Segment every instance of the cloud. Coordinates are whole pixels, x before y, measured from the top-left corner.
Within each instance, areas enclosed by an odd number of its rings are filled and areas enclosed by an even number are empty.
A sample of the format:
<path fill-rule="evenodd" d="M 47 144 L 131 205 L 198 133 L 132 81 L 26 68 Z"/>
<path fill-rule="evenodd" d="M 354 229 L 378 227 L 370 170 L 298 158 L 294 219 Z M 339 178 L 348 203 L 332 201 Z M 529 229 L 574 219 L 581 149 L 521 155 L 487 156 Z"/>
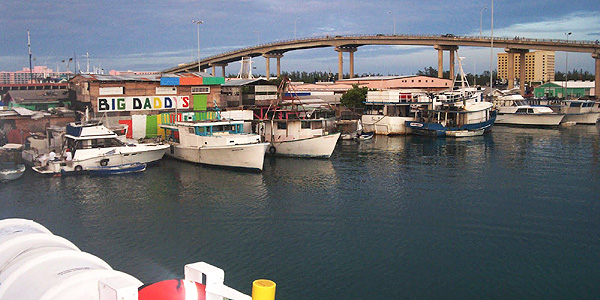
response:
<path fill-rule="evenodd" d="M 598 17 L 600 11 L 579 11 L 560 17 L 553 17 L 542 21 L 521 23 L 513 24 L 503 28 L 494 29 L 494 35 L 499 36 L 510 37 L 517 36 L 546 39 L 566 39 L 565 33 L 572 32 L 571 39 L 590 40 L 596 40 L 600 31 L 600 18 Z M 490 36 L 490 30 L 486 30 L 484 34 Z M 477 35 L 478 33 L 470 33 L 473 35 Z"/>

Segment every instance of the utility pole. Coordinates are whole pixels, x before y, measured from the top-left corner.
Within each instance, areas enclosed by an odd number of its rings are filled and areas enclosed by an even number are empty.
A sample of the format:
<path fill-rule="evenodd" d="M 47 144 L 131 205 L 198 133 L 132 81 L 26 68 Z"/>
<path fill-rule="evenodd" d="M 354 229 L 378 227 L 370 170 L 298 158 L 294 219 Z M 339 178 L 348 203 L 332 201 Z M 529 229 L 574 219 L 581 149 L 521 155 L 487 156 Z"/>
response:
<path fill-rule="evenodd" d="M 28 43 L 29 60 L 29 64 L 30 68 L 29 67 L 30 79 L 30 83 L 33 83 L 32 65 L 32 55 L 30 39 L 30 34 L 29 29 L 27 29 Z"/>
<path fill-rule="evenodd" d="M 200 59 L 200 38 L 199 29 L 199 25 L 203 23 L 203 21 L 199 20 L 201 21 L 192 20 L 192 24 L 193 23 L 197 25 L 197 49 L 198 67 L 198 72 L 202 71 L 201 70 Z"/>

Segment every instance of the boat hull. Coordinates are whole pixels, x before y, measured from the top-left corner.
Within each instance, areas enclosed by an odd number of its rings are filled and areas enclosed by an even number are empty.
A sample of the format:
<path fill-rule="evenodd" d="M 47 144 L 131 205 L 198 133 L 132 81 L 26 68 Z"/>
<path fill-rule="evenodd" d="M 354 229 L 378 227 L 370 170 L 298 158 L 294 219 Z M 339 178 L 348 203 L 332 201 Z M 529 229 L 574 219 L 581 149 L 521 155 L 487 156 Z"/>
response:
<path fill-rule="evenodd" d="M 406 122 L 407 126 L 411 129 L 413 134 L 431 136 L 439 136 L 462 137 L 481 135 L 490 130 L 496 118 L 494 117 L 486 121 L 478 123 L 468 124 L 458 127 L 447 127 L 439 123 L 430 123 L 411 121 Z"/>
<path fill-rule="evenodd" d="M 21 177 L 27 168 L 22 164 L 18 164 L 13 168 L 6 168 L 0 169 L 0 181 L 3 181 L 2 182 L 15 180 Z"/>
<path fill-rule="evenodd" d="M 591 125 L 596 124 L 600 115 L 600 112 L 590 112 L 588 113 L 573 113 L 575 114 L 567 113 L 565 116 L 562 122 L 573 122 L 577 124 L 586 124 Z"/>
<path fill-rule="evenodd" d="M 250 144 L 226 146 L 204 147 L 185 147 L 178 144 L 172 144 L 166 155 L 176 159 L 206 165 L 250 170 L 255 171 L 262 171 L 264 162 L 264 158 L 268 143 L 256 143 Z"/>
<path fill-rule="evenodd" d="M 417 120 L 413 117 L 397 117 L 378 115 L 362 115 L 363 132 L 373 132 L 379 135 L 405 135 L 410 133 L 410 129 L 406 125 L 406 121 L 413 121 Z"/>
<path fill-rule="evenodd" d="M 146 163 L 133 163 L 131 164 L 127 164 L 115 166 L 105 167 L 93 167 L 88 169 L 89 175 L 101 175 L 99 176 L 108 175 L 112 175 L 125 174 L 146 171 Z"/>
<path fill-rule="evenodd" d="M 271 155 L 295 157 L 327 158 L 331 157 L 341 133 L 337 132 L 332 134 L 309 138 L 288 141 L 276 142 L 272 142 L 268 148 L 269 154 Z"/>
<path fill-rule="evenodd" d="M 509 113 L 500 113 L 497 117 L 495 124 L 506 125 L 529 126 L 559 126 L 563 120 L 565 116 L 564 114 L 531 114 Z"/>
<path fill-rule="evenodd" d="M 71 161 L 57 160 L 49 161 L 46 166 L 37 166 L 32 169 L 40 174 L 55 174 L 87 171 L 92 168 L 101 167 L 111 167 L 129 164 L 138 163 L 148 164 L 160 160 L 164 155 L 169 146 L 153 144 L 147 145 L 139 144 L 134 147 L 120 147 L 111 150 L 107 148 L 103 154 L 99 154 L 95 152 L 89 154 L 79 153 L 78 158 Z M 86 149 L 80 149 L 82 152 L 86 151 Z"/>

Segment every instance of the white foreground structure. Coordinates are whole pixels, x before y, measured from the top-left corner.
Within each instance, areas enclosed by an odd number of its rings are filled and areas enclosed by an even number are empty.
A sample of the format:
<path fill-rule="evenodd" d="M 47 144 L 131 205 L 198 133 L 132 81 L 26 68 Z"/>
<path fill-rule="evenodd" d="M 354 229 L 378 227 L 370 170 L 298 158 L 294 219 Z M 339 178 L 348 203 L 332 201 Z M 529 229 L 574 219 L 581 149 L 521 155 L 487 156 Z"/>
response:
<path fill-rule="evenodd" d="M 21 219 L 0 219 L 0 300 L 72 300 L 76 299 L 95 300 L 153 300 L 152 291 L 143 293 L 145 288 L 137 289 L 144 284 L 131 275 L 113 269 L 105 262 L 96 256 L 80 251 L 79 248 L 64 238 L 54 235 L 47 229 L 34 221 Z M 183 284 L 185 299 L 200 299 L 221 300 L 225 298 L 237 300 L 250 300 L 251 297 L 224 285 L 224 270 L 202 262 L 185 265 L 185 280 L 180 280 Z M 165 286 L 158 282 L 154 289 L 160 289 Z M 173 294 L 181 294 L 180 290 Z M 164 289 L 160 294 L 165 295 Z"/>

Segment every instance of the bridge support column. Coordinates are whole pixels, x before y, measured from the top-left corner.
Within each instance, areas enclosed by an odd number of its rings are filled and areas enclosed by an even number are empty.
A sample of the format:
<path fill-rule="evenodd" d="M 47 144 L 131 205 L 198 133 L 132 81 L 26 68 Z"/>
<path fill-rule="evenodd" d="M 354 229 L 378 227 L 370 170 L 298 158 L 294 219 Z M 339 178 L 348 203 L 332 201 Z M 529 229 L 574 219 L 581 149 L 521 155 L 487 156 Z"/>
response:
<path fill-rule="evenodd" d="M 525 54 L 530 51 L 526 49 L 518 49 L 506 48 L 505 51 L 508 55 L 507 67 L 507 71 L 508 89 L 514 89 L 515 71 L 515 53 L 519 54 L 519 77 L 520 94 L 523 95 L 525 94 Z"/>
<path fill-rule="evenodd" d="M 519 68 L 519 79 L 520 93 L 523 97 L 525 94 L 525 78 L 526 80 L 525 73 L 525 68 L 526 64 L 525 63 L 527 50 L 519 52 L 520 57 Z"/>
<path fill-rule="evenodd" d="M 280 60 L 283 55 L 279 55 L 281 56 L 277 56 L 276 59 L 277 77 L 279 77 L 281 76 L 281 69 Z"/>
<path fill-rule="evenodd" d="M 220 66 L 222 69 L 222 77 L 225 77 L 225 67 L 228 65 L 225 63 L 211 63 L 210 65 L 212 68 L 212 76 L 217 76 L 216 73 L 216 68 Z"/>
<path fill-rule="evenodd" d="M 338 53 L 338 78 L 339 80 L 343 79 L 343 52 L 349 52 L 350 54 L 349 62 L 350 68 L 350 78 L 354 78 L 354 54 L 357 50 L 357 46 L 337 46 L 339 47 L 335 47 L 335 51 L 339 52 Z"/>
<path fill-rule="evenodd" d="M 450 67 L 450 79 L 454 81 L 455 73 L 454 75 L 455 65 L 455 54 L 458 49 L 458 46 L 448 45 L 434 45 L 434 49 L 438 50 L 438 78 L 443 78 L 443 72 L 444 74 L 443 65 L 443 51 L 450 51 L 449 65 Z"/>
<path fill-rule="evenodd" d="M 438 49 L 438 78 L 443 78 L 443 51 L 442 49 Z"/>
<path fill-rule="evenodd" d="M 350 78 L 354 78 L 354 51 L 350 51 L 349 54 L 350 74 Z"/>
<path fill-rule="evenodd" d="M 449 57 L 450 76 L 450 80 L 454 80 L 455 78 L 455 56 L 456 50 L 454 49 L 449 51 L 450 53 L 449 52 L 450 59 Z"/>
<path fill-rule="evenodd" d="M 270 59 L 273 58 L 277 58 L 277 76 L 280 76 L 280 58 L 283 57 L 283 54 L 275 53 L 267 53 L 262 55 L 265 57 L 266 61 L 266 79 L 269 80 L 270 78 Z"/>
<path fill-rule="evenodd" d="M 595 96 L 597 101 L 600 100 L 600 53 L 596 53 L 592 54 L 592 56 L 595 60 Z"/>

